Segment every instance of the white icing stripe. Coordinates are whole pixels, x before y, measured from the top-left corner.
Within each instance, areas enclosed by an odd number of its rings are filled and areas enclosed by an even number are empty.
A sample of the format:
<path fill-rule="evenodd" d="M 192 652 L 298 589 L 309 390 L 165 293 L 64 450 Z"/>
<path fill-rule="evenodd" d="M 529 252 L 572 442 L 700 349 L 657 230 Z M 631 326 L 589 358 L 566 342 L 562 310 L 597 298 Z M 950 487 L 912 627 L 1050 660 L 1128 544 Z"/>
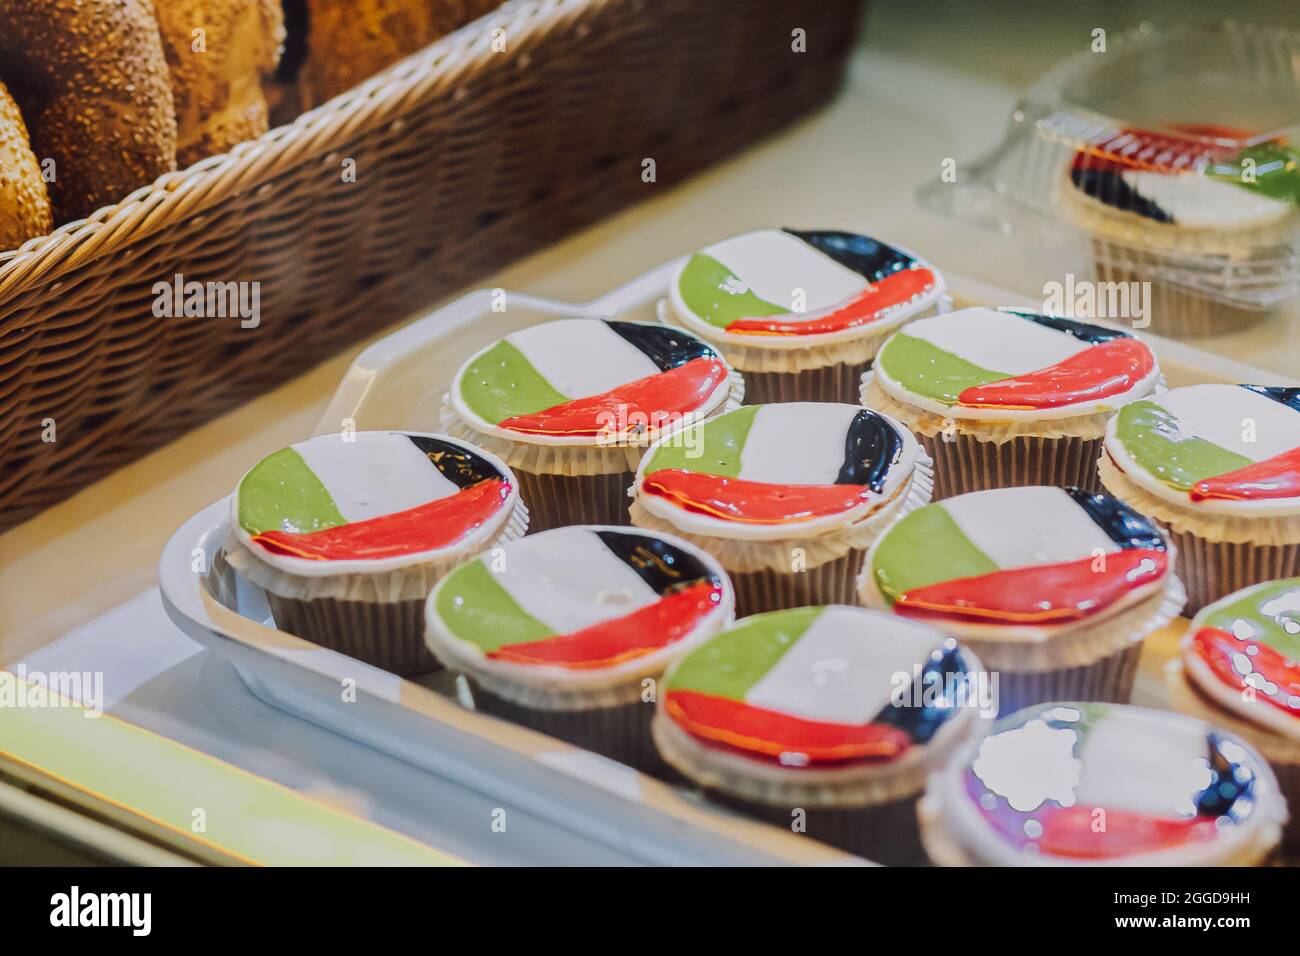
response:
<path fill-rule="evenodd" d="M 812 312 L 836 304 L 866 287 L 865 279 L 801 240 L 778 230 L 767 230 L 730 238 L 706 248 L 702 251 L 725 265 L 760 299 L 793 311 L 795 290 L 802 289 L 805 295 L 804 312 Z"/>
<path fill-rule="evenodd" d="M 1122 179 L 1141 196 L 1153 202 L 1174 219 L 1175 224 L 1189 228 L 1221 228 L 1263 224 L 1289 215 L 1290 204 L 1238 185 L 1195 173 L 1173 175 L 1139 170 L 1122 171 Z"/>
<path fill-rule="evenodd" d="M 894 675 L 900 672 L 912 676 L 914 664 L 923 663 L 943 638 L 933 630 L 898 618 L 878 620 L 851 608 L 834 606 L 826 608 L 772 669 L 750 688 L 744 699 L 750 704 L 811 720 L 852 725 L 866 724 L 890 703 Z"/>
<path fill-rule="evenodd" d="M 1110 554 L 1122 549 L 1059 487 L 1010 488 L 971 493 L 947 499 L 940 503 L 970 542 L 1004 570 L 1080 559 L 1093 555 L 1095 548 Z"/>
<path fill-rule="evenodd" d="M 1168 819 L 1185 818 L 1193 813 L 1192 798 L 1210 782 L 1204 725 L 1155 713 L 1126 712 L 1120 717 L 1103 717 L 1090 728 L 1081 748 L 1082 772 L 1076 791 L 1076 806 L 1140 812 Z"/>
<path fill-rule="evenodd" d="M 843 465 L 848 427 L 861 408 L 855 406 L 818 403 L 766 404 L 756 413 L 741 453 L 740 477 L 752 481 L 792 484 L 832 484 Z"/>
<path fill-rule="evenodd" d="M 399 512 L 457 493 L 459 487 L 443 475 L 404 434 L 374 432 L 353 434 L 354 441 L 346 441 L 339 435 L 322 436 L 292 446 L 329 492 L 340 512 L 350 523 Z"/>
<path fill-rule="evenodd" d="M 947 315 L 917 320 L 906 327 L 903 334 L 920 339 L 986 370 L 1002 372 L 1010 376 L 1022 375 L 1049 367 L 1091 347 L 1087 342 L 1016 316 L 990 309 L 977 307 L 960 310 Z"/>
<path fill-rule="evenodd" d="M 505 553 L 503 570 L 493 571 L 498 581 L 528 614 L 541 621 L 558 634 L 567 634 L 610 619 L 623 616 L 657 601 L 660 597 L 637 573 L 609 550 L 593 531 L 577 528 L 565 528 L 515 541 Z"/>
<path fill-rule="evenodd" d="M 564 319 L 540 324 L 510 335 L 507 339 L 557 391 L 572 399 L 601 394 L 621 385 L 656 374 L 660 370 L 646 355 L 599 320 L 583 319 Z"/>
<path fill-rule="evenodd" d="M 1153 399 L 1178 419 L 1182 430 L 1256 462 L 1300 447 L 1300 413 L 1279 402 L 1236 385 L 1195 385 L 1171 390 Z"/>

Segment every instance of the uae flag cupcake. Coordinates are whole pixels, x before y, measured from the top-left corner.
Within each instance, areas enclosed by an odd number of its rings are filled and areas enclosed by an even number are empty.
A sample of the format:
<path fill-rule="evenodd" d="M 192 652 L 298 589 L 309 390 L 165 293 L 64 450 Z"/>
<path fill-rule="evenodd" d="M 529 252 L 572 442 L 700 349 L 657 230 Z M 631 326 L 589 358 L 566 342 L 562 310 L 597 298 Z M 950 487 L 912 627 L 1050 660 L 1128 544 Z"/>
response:
<path fill-rule="evenodd" d="M 476 707 L 649 771 L 662 769 L 648 735 L 659 678 L 669 662 L 710 638 L 733 619 L 733 595 L 725 574 L 712 558 L 673 536 L 611 526 L 572 526 L 532 535 L 461 566 L 441 581 L 427 601 L 427 643 L 439 660 L 468 678 Z"/>
<path fill-rule="evenodd" d="M 893 517 L 926 504 L 930 495 L 930 466 L 910 431 L 880 413 L 854 405 L 831 403 L 782 403 L 744 407 L 663 437 L 646 453 L 636 476 L 631 514 L 634 525 L 679 534 L 717 558 L 733 579 L 739 615 L 812 604 L 856 603 L 856 582 L 865 549 Z"/>
<path fill-rule="evenodd" d="M 681 325 L 714 344 L 745 377 L 748 399 L 752 404 L 799 401 L 857 402 L 858 382 L 885 336 L 907 321 L 939 311 L 944 301 L 945 281 L 935 268 L 911 253 L 867 236 L 846 232 L 767 229 L 726 239 L 689 256 L 678 269 L 660 309 L 663 320 Z"/>
<path fill-rule="evenodd" d="M 713 346 L 682 330 L 658 324 L 575 318 L 546 322 L 509 335 L 475 354 L 459 370 L 444 401 L 440 419 L 446 432 L 476 443 L 500 456 L 517 473 L 535 532 L 574 523 L 627 524 L 626 492 L 643 451 L 660 433 L 741 406 L 745 385 Z"/>
<path fill-rule="evenodd" d="M 1256 585 L 1222 599 L 1199 611 L 1182 639 L 1180 664 L 1167 669 L 1171 702 L 1176 709 L 1219 725 L 1252 744 L 1270 762 L 1289 807 L 1300 812 L 1300 576 Z M 1300 849 L 1300 820 L 1293 816 L 1283 837 L 1288 849 Z"/>
<path fill-rule="evenodd" d="M 1110 425 L 1098 469 L 1107 490 L 1166 527 L 1178 548 L 1180 574 L 1187 586 L 1192 612 L 1250 584 L 1300 574 L 1300 389 L 1237 385 L 1197 385 L 1173 389 L 1124 409 Z"/>
<path fill-rule="evenodd" d="M 891 415 L 918 433 L 935 466 L 935 498 L 985 489 L 1029 485 L 1067 485 L 1097 490 L 1096 461 L 1110 416 L 1122 405 L 1152 393 L 1160 377 L 1156 357 L 1145 343 L 1125 332 L 1082 322 L 1012 309 L 968 308 L 943 316 L 917 321 L 891 336 L 881 349 L 873 371 L 863 380 L 862 403 Z"/>
<path fill-rule="evenodd" d="M 1069 489 L 1030 487 L 971 493 L 928 505 L 895 522 L 870 549 L 861 581 L 862 603 L 930 624 L 970 645 L 997 678 L 1001 713 L 1046 700 L 1069 699 L 1127 702 L 1130 695 L 1144 638 L 1176 618 L 1184 602 L 1184 592 L 1173 570 L 1173 554 L 1158 526 L 1109 496 Z"/>
<path fill-rule="evenodd" d="M 379 431 L 318 436 L 283 449 L 264 459 L 243 476 L 231 500 L 226 559 L 232 568 L 266 591 L 277 628 L 405 677 L 436 668 L 423 642 L 423 604 L 434 584 L 452 568 L 480 552 L 525 534 L 529 518 L 509 469 L 496 456 L 442 435 Z"/>
<path fill-rule="evenodd" d="M 930 780 L 920 806 L 921 833 L 932 860 L 943 865 L 1008 866 L 1247 866 L 1264 864 L 1276 848 L 1287 812 L 1267 763 L 1247 743 L 1204 722 L 1168 712 L 1112 704 L 1049 703 L 1021 711 L 999 721 L 987 736 L 968 747 Z"/>
<path fill-rule="evenodd" d="M 833 606 L 792 609 L 747 617 L 681 659 L 665 676 L 653 725 L 654 740 L 664 760 L 716 799 L 774 824 L 890 865 L 923 863 L 914 807 L 927 777 L 976 734 L 993 713 L 981 691 L 978 660 L 952 640 L 926 626 L 859 608 Z"/>

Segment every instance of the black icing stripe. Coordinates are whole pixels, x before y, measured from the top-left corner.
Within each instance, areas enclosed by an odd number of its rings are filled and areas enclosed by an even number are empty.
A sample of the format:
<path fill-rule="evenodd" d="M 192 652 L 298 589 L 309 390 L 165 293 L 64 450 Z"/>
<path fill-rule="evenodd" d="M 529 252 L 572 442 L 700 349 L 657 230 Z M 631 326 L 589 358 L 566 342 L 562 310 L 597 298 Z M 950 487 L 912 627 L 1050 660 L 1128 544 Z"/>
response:
<path fill-rule="evenodd" d="M 1293 410 L 1300 411 L 1300 388 L 1288 387 L 1272 387 L 1249 385 L 1241 385 L 1240 387 L 1256 393 L 1287 406 Z"/>
<path fill-rule="evenodd" d="M 903 448 L 903 440 L 889 421 L 875 411 L 864 409 L 856 414 L 850 424 L 846 435 L 844 463 L 836 476 L 835 484 L 867 485 L 875 493 L 882 492 L 888 472 L 898 460 Z"/>
<path fill-rule="evenodd" d="M 1223 749 L 1223 740 L 1219 734 L 1212 732 L 1207 735 L 1207 756 L 1211 777 L 1206 787 L 1197 794 L 1194 803 L 1199 815 L 1216 816 L 1226 816 L 1236 821 L 1244 819 L 1254 809 L 1256 777 L 1249 768 L 1228 758 Z"/>
<path fill-rule="evenodd" d="M 864 235 L 838 231 L 801 231 L 784 227 L 782 231 L 799 239 L 871 282 L 876 282 L 893 273 L 912 266 L 916 261 L 912 256 L 884 243 Z"/>
<path fill-rule="evenodd" d="M 667 371 L 699 357 L 715 357 L 717 352 L 706 343 L 679 329 L 666 325 L 633 323 L 616 321 L 605 321 L 608 327 L 647 356 L 662 371 Z"/>
<path fill-rule="evenodd" d="M 1128 332 L 1112 329 L 1080 321 L 1023 310 L 1008 308 L 998 310 L 1027 319 L 1041 326 L 1065 333 L 1090 344 L 1099 344 L 1119 338 L 1132 337 Z"/>
<path fill-rule="evenodd" d="M 1174 218 L 1153 201 L 1144 197 L 1129 185 L 1118 172 L 1110 170 L 1088 169 L 1072 169 L 1071 174 L 1072 182 L 1080 191 L 1103 204 L 1159 222 L 1169 224 L 1174 222 Z"/>
<path fill-rule="evenodd" d="M 1164 538 L 1156 524 L 1109 495 L 1090 493 L 1074 487 L 1066 487 L 1065 491 L 1106 534 L 1113 541 L 1123 549 L 1145 548 L 1164 551 L 1167 546 Z"/>
<path fill-rule="evenodd" d="M 702 580 L 720 584 L 719 578 L 697 557 L 665 541 L 648 535 L 598 529 L 595 534 L 613 554 L 636 572 L 656 593 L 663 595 Z"/>
<path fill-rule="evenodd" d="M 486 479 L 503 477 L 500 471 L 484 458 L 468 448 L 440 439 L 425 436 L 406 434 L 407 438 L 424 454 L 441 474 L 460 488 L 468 487 Z"/>
<path fill-rule="evenodd" d="M 930 656 L 913 682 L 905 699 L 900 702 L 893 699 L 875 716 L 872 722 L 897 728 L 909 734 L 914 743 L 922 744 L 930 740 L 942 724 L 948 720 L 963 702 L 950 697 L 948 692 L 965 683 L 968 676 L 968 669 L 965 659 L 955 641 L 950 638 Z"/>

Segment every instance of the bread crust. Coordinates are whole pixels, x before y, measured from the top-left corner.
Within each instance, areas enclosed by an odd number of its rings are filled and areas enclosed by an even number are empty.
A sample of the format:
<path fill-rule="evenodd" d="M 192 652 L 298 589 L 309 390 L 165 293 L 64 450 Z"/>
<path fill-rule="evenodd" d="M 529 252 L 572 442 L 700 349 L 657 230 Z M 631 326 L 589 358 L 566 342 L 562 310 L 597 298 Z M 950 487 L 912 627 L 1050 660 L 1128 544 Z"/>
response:
<path fill-rule="evenodd" d="M 39 164 L 31 148 L 27 130 L 18 107 L 4 84 L 0 81 L 0 251 L 16 248 L 30 238 L 48 233 L 52 228 L 52 211 Z"/>

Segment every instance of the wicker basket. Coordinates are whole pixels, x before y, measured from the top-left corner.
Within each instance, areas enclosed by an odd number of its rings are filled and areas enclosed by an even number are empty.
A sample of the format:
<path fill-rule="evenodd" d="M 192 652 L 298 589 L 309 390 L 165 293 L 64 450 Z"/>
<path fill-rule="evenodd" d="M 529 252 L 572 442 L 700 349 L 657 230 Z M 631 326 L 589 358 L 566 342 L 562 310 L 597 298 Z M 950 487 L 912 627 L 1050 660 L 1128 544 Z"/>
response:
<path fill-rule="evenodd" d="M 859 0 L 516 0 L 293 122 L 133 193 L 121 202 L 0 258 L 0 531 L 24 520 L 121 465 L 485 274 L 690 174 L 804 114 L 835 93 L 856 33 Z M 180 273 L 190 282 L 259 282 L 261 325 L 244 329 L 237 318 L 155 318 L 153 286 Z M 657 186 L 641 181 L 642 160 L 655 158 Z M 805 30 L 806 52 L 791 51 L 795 29 Z M 496 27 L 504 29 L 506 52 L 492 50 Z M 348 159 L 355 161 L 356 182 L 342 181 Z M 49 443 L 45 420 L 54 420 L 56 441 Z"/>

